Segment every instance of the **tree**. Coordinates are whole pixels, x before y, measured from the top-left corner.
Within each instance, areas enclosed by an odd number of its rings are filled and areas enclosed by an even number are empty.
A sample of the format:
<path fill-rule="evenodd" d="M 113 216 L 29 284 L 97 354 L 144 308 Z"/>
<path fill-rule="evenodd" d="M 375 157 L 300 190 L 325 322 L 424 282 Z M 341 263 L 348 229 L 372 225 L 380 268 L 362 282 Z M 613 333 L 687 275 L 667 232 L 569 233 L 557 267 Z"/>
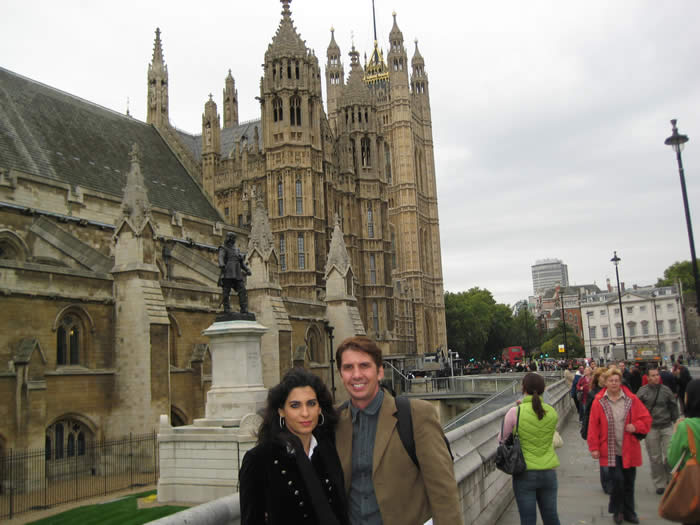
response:
<path fill-rule="evenodd" d="M 543 354 L 549 354 L 549 357 L 557 359 L 565 357 L 568 354 L 559 354 L 558 348 L 560 344 L 564 344 L 564 322 L 559 322 L 556 328 L 545 334 L 545 341 L 541 344 L 540 351 Z M 585 349 L 582 340 L 575 334 L 571 328 L 567 326 L 566 331 L 566 344 L 569 358 L 580 357 L 585 357 Z"/>
<path fill-rule="evenodd" d="M 693 275 L 692 265 L 690 261 L 679 261 L 681 262 L 676 262 L 664 270 L 664 278 L 659 278 L 656 284 L 656 287 L 676 285 L 680 279 L 684 295 L 690 293 L 694 294 L 695 290 L 695 281 Z"/>

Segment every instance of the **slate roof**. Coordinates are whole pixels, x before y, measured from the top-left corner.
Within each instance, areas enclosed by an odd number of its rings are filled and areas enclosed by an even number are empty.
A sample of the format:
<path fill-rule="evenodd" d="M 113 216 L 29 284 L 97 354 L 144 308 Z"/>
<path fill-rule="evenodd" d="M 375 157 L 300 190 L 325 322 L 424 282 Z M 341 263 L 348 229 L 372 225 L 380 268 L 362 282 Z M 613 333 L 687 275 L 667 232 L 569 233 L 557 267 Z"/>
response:
<path fill-rule="evenodd" d="M 262 127 L 261 120 L 257 119 L 242 123 L 238 126 L 230 128 L 223 128 L 221 131 L 221 153 L 222 157 L 229 157 L 233 149 L 235 144 L 241 137 L 245 136 L 246 140 L 241 142 L 244 144 L 253 144 L 255 133 L 255 127 L 258 127 L 258 147 L 262 151 Z M 179 135 L 190 150 L 198 163 L 201 162 L 202 148 L 202 135 L 192 135 L 182 130 L 176 129 Z"/>
<path fill-rule="evenodd" d="M 0 165 L 28 173 L 122 197 L 130 162 L 129 153 L 134 142 L 143 151 L 141 164 L 150 203 L 156 206 L 213 221 L 222 221 L 221 217 L 180 163 L 153 126 L 102 107 L 4 69 L 0 67 Z"/>

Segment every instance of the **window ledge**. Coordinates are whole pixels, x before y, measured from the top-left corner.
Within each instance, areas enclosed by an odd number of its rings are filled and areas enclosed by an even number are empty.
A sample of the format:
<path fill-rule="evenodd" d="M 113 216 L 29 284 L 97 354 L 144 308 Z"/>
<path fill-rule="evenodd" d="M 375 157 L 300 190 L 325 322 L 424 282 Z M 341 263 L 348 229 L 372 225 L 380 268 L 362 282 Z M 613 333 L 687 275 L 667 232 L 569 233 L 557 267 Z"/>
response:
<path fill-rule="evenodd" d="M 47 376 L 55 376 L 78 375 L 112 375 L 116 374 L 116 369 L 89 369 L 85 367 L 73 365 L 60 365 L 53 371 L 46 371 L 44 375 Z"/>

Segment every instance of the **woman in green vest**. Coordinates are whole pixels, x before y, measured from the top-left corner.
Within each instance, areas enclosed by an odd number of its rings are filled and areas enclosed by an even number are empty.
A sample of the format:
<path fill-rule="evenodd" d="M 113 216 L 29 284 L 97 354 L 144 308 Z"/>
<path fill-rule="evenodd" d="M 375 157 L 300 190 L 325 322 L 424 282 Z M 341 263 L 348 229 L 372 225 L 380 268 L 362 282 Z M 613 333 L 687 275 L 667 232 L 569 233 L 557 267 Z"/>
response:
<path fill-rule="evenodd" d="M 524 375 L 522 387 L 525 396 L 519 406 L 511 408 L 505 418 L 501 440 L 506 439 L 514 430 L 519 437 L 527 469 L 524 473 L 513 476 L 513 488 L 522 525 L 536 525 L 538 508 L 544 525 L 559 525 L 557 506 L 557 494 L 558 486 L 555 468 L 560 464 L 553 447 L 553 439 L 558 420 L 558 415 L 554 408 L 542 401 L 542 395 L 545 389 L 544 377 L 531 372 Z"/>

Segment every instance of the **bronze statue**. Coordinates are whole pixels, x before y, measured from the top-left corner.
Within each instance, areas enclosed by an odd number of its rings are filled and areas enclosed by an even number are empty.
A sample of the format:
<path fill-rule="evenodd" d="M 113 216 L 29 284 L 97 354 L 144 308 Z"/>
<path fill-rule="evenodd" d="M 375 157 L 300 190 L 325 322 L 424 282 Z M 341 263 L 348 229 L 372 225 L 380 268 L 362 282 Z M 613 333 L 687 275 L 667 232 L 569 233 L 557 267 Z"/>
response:
<path fill-rule="evenodd" d="M 248 314 L 248 306 L 247 293 L 245 285 L 246 276 L 251 275 L 251 271 L 244 261 L 244 256 L 235 245 L 236 237 L 235 233 L 229 232 L 226 236 L 226 240 L 223 246 L 220 246 L 218 250 L 218 262 L 221 272 L 218 283 L 222 290 L 224 313 L 231 313 L 230 298 L 229 296 L 232 288 L 236 291 L 239 300 L 240 314 Z"/>

